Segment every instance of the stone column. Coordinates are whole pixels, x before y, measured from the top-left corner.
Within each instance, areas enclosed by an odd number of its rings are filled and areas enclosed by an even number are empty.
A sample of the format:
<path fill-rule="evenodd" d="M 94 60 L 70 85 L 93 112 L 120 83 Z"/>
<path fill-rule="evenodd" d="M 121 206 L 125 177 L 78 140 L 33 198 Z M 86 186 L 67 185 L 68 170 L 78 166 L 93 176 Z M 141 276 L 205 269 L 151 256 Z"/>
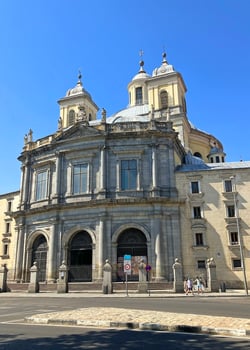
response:
<path fill-rule="evenodd" d="M 213 292 L 217 292 L 219 291 L 218 282 L 216 275 L 216 266 L 215 262 L 213 258 L 211 258 L 207 260 L 207 269 L 208 287 L 208 291 Z"/>
<path fill-rule="evenodd" d="M 153 190 L 157 188 L 157 170 L 156 153 L 156 146 L 154 145 L 152 145 L 152 188 Z"/>
<path fill-rule="evenodd" d="M 0 292 L 7 292 L 7 274 L 8 270 L 6 266 L 6 265 L 5 263 L 1 269 L 0 267 Z"/>
<path fill-rule="evenodd" d="M 173 265 L 174 284 L 173 288 L 175 293 L 182 293 L 183 291 L 183 275 L 182 266 L 179 261 L 177 257 L 175 260 L 175 262 Z"/>
<path fill-rule="evenodd" d="M 17 283 L 21 282 L 22 278 L 23 261 L 24 249 L 24 235 L 25 227 L 24 225 L 20 225 L 18 226 L 17 243 L 17 253 L 16 258 L 15 275 L 15 279 Z"/>
<path fill-rule="evenodd" d="M 57 293 L 68 293 L 68 268 L 65 263 L 65 261 L 62 261 L 62 265 L 59 268 L 59 277 L 57 281 Z"/>
<path fill-rule="evenodd" d="M 55 282 L 56 280 L 56 256 L 54 252 L 56 251 L 55 248 L 55 233 L 56 225 L 54 222 L 51 226 L 49 242 L 48 259 L 48 269 L 47 278 L 48 282 Z"/>
<path fill-rule="evenodd" d="M 119 161 L 120 160 L 116 159 L 116 191 L 119 191 L 120 189 L 120 181 L 119 166 Z"/>
<path fill-rule="evenodd" d="M 108 259 L 107 259 L 103 267 L 103 284 L 102 288 L 103 290 L 103 294 L 109 294 L 113 293 L 112 276 L 112 268 L 111 264 L 110 264 Z"/>
<path fill-rule="evenodd" d="M 37 262 L 34 262 L 34 264 L 30 269 L 30 282 L 28 288 L 28 292 L 31 293 L 38 293 L 39 291 L 38 273 L 39 271 L 37 264 Z"/>
<path fill-rule="evenodd" d="M 52 191 L 51 196 L 52 194 L 52 202 L 53 204 L 57 204 L 59 202 L 60 194 L 61 180 L 60 182 L 61 176 L 61 156 L 59 152 L 56 152 L 55 172 L 55 177 L 53 182 Z"/>
<path fill-rule="evenodd" d="M 29 188 L 30 182 L 30 163 L 28 157 L 25 161 L 25 162 L 22 169 L 23 170 L 22 183 L 22 187 L 21 191 L 22 195 L 21 204 L 21 209 L 25 209 L 28 199 Z"/>
<path fill-rule="evenodd" d="M 101 192 L 105 191 L 105 175 L 106 171 L 105 164 L 106 166 L 105 157 L 105 147 L 104 145 L 101 149 L 100 154 L 100 190 Z"/>
<path fill-rule="evenodd" d="M 155 217 L 153 221 L 152 230 L 155 230 L 155 248 L 156 262 L 155 279 L 159 281 L 164 279 L 164 264 L 162 251 L 163 247 L 162 244 L 163 246 L 162 234 L 161 229 L 160 214 Z"/>
<path fill-rule="evenodd" d="M 147 293 L 148 289 L 147 280 L 147 276 L 146 265 L 142 259 L 139 265 L 139 280 L 137 292 L 140 293 Z"/>
<path fill-rule="evenodd" d="M 97 275 L 99 280 L 103 279 L 102 278 L 102 273 L 103 255 L 103 247 L 104 223 L 104 219 L 102 218 L 100 218 L 99 225 L 99 232 L 98 253 L 98 271 Z"/>

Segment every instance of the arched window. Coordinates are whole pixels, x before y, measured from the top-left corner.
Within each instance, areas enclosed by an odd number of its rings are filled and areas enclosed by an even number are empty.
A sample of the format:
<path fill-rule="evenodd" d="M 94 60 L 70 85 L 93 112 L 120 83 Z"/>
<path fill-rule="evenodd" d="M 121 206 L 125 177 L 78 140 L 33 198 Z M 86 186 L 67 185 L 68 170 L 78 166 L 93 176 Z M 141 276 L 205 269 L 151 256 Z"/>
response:
<path fill-rule="evenodd" d="M 161 90 L 160 96 L 160 100 L 161 108 L 167 108 L 168 106 L 168 94 L 164 89 L 162 92 Z"/>
<path fill-rule="evenodd" d="M 138 268 L 142 258 L 146 264 L 147 262 L 147 245 L 146 238 L 143 232 L 137 229 L 133 228 L 129 228 L 122 232 L 118 239 L 117 252 L 117 267 L 118 265 L 117 276 L 118 280 L 124 279 L 123 266 L 124 255 L 131 255 L 131 259 L 132 267 L 131 275 L 129 277 L 130 280 L 139 280 L 139 272 Z"/>
<path fill-rule="evenodd" d="M 68 119 L 68 125 L 73 125 L 75 121 L 75 114 L 74 110 L 70 110 L 69 112 Z"/>
<path fill-rule="evenodd" d="M 73 237 L 70 243 L 69 254 L 69 259 L 68 263 L 69 267 L 69 282 L 86 282 L 92 280 L 92 240 L 88 232 L 84 231 L 80 231 Z"/>
<path fill-rule="evenodd" d="M 198 152 L 196 152 L 195 151 L 194 156 L 202 159 L 202 155 Z"/>
<path fill-rule="evenodd" d="M 36 238 L 36 239 L 33 244 L 32 249 L 32 258 L 31 265 L 33 265 L 35 261 L 36 263 L 37 261 L 37 266 L 39 270 L 39 281 L 42 282 L 46 280 L 46 273 L 47 257 L 47 253 L 48 247 L 46 238 L 42 235 L 41 235 Z"/>

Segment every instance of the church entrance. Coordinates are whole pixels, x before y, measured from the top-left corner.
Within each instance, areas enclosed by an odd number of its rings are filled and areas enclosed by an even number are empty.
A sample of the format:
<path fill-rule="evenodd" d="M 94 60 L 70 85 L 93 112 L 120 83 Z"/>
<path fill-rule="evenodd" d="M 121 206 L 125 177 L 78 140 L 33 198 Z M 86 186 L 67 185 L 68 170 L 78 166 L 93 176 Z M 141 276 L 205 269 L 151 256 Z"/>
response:
<path fill-rule="evenodd" d="M 90 282 L 92 279 L 92 240 L 88 232 L 84 231 L 80 231 L 73 237 L 70 243 L 69 254 L 69 282 Z"/>
<path fill-rule="evenodd" d="M 46 238 L 42 235 L 41 235 L 36 238 L 36 239 L 33 244 L 32 249 L 32 253 L 31 266 L 36 262 L 37 262 L 37 266 L 39 270 L 38 273 L 38 281 L 43 283 L 46 279 L 46 273 L 47 255 L 48 247 Z"/>
<path fill-rule="evenodd" d="M 131 275 L 128 275 L 128 280 L 133 281 L 139 281 L 139 270 L 138 268 L 142 258 L 146 264 L 147 262 L 147 247 L 146 238 L 144 234 L 139 230 L 134 228 L 130 228 L 122 232 L 118 239 L 117 254 L 117 267 L 118 265 L 117 273 L 117 277 L 118 281 L 125 280 L 124 268 L 123 267 L 124 255 L 131 255 Z"/>

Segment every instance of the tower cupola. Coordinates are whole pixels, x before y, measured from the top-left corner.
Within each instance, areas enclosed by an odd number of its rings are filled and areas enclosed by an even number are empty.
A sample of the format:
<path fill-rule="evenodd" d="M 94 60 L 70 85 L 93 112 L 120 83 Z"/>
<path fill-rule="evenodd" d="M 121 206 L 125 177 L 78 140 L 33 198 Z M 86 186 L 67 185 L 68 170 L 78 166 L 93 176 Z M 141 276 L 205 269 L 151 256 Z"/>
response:
<path fill-rule="evenodd" d="M 84 89 L 82 81 L 82 75 L 79 71 L 77 84 L 72 88 L 67 90 L 65 97 L 61 98 L 58 102 L 60 109 L 60 124 L 63 129 L 73 125 L 77 122 L 83 120 L 88 121 L 95 120 L 99 109 L 93 100 L 89 92 Z"/>

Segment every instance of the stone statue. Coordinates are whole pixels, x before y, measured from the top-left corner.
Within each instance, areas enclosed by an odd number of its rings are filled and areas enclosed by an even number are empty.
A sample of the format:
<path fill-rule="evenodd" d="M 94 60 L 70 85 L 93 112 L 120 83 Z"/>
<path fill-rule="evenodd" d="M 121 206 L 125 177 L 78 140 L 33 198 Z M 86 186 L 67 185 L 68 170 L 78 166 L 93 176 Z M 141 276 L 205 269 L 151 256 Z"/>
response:
<path fill-rule="evenodd" d="M 102 109 L 102 114 L 101 112 L 102 116 L 102 122 L 106 122 L 106 111 L 103 107 Z"/>
<path fill-rule="evenodd" d="M 63 118 L 59 117 L 58 122 L 58 130 L 61 130 L 62 128 L 62 119 Z"/>

